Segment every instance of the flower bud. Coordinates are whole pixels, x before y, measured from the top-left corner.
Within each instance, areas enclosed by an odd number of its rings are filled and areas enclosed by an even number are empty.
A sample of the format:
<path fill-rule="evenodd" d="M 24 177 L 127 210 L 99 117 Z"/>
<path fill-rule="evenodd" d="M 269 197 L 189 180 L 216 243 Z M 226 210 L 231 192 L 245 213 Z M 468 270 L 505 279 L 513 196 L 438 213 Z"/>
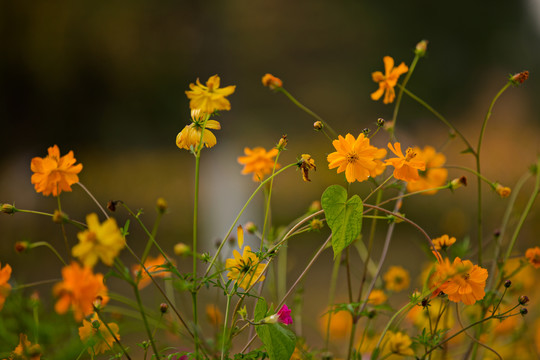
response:
<path fill-rule="evenodd" d="M 517 85 L 521 84 L 528 79 L 529 75 L 529 71 L 522 71 L 522 72 L 515 74 L 510 77 L 510 81 L 515 85 Z"/>
<path fill-rule="evenodd" d="M 505 289 L 506 288 L 509 288 L 511 286 L 512 282 L 510 280 L 506 280 L 504 284 Z"/>
<path fill-rule="evenodd" d="M 261 320 L 261 323 L 264 324 L 274 324 L 278 322 L 279 316 L 277 313 L 269 316 L 268 316 Z"/>
<path fill-rule="evenodd" d="M 118 201 L 115 201 L 109 200 L 107 204 L 107 208 L 109 211 L 114 212 L 116 211 L 116 208 Z"/>
<path fill-rule="evenodd" d="M 165 303 L 161 303 L 160 306 L 160 311 L 163 315 L 164 314 L 167 312 L 169 305 Z"/>
<path fill-rule="evenodd" d="M 416 46 L 415 50 L 415 54 L 421 57 L 425 56 L 425 54 L 427 50 L 428 41 L 426 40 L 421 40 Z"/>
<path fill-rule="evenodd" d="M 161 197 L 156 200 L 156 207 L 159 214 L 164 214 L 168 207 L 168 203 L 167 202 L 164 198 Z"/>
<path fill-rule="evenodd" d="M 370 135 L 368 134 L 372 131 L 368 128 L 364 128 L 362 131 L 362 132 L 364 135 L 365 136 Z"/>
<path fill-rule="evenodd" d="M 12 205 L 8 204 L 1 204 L 1 206 L 0 211 L 7 214 L 13 214 L 16 212 L 16 208 Z"/>
<path fill-rule="evenodd" d="M 100 310 L 102 305 L 103 300 L 102 296 L 98 295 L 99 296 L 96 296 L 92 303 L 95 310 Z"/>
<path fill-rule="evenodd" d="M 320 201 L 316 200 L 314 201 L 313 201 L 308 209 L 309 212 L 311 213 L 316 212 L 321 210 L 322 208 Z"/>
<path fill-rule="evenodd" d="M 252 222 L 247 222 L 244 226 L 245 229 L 248 233 L 253 234 L 257 231 L 257 226 Z"/>
<path fill-rule="evenodd" d="M 25 241 L 17 241 L 15 244 L 15 251 L 18 253 L 22 253 L 28 250 L 29 244 L 29 242 Z"/>
<path fill-rule="evenodd" d="M 277 88 L 281 88 L 283 84 L 281 79 L 278 78 L 268 73 L 262 77 L 262 81 L 263 85 L 268 87 L 273 90 Z"/>
<path fill-rule="evenodd" d="M 523 295 L 519 297 L 518 301 L 520 305 L 524 305 L 528 303 L 529 301 L 529 300 L 528 296 L 524 295 Z"/>
<path fill-rule="evenodd" d="M 277 151 L 281 151 L 285 150 L 285 148 L 288 142 L 286 133 L 285 135 L 284 133 L 279 141 L 276 147 L 279 150 Z"/>
<path fill-rule="evenodd" d="M 525 308 L 521 308 L 520 310 L 520 314 L 523 316 L 527 315 L 528 313 L 528 309 Z"/>
<path fill-rule="evenodd" d="M 173 250 L 176 255 L 181 256 L 189 255 L 190 251 L 191 250 L 189 246 L 184 243 L 180 242 L 175 245 Z"/>
<path fill-rule="evenodd" d="M 65 222 L 68 218 L 68 217 L 66 214 L 59 210 L 55 210 L 53 214 L 52 221 L 57 224 L 61 224 Z"/>
<path fill-rule="evenodd" d="M 378 127 L 383 127 L 385 122 L 386 121 L 382 118 L 378 118 L 376 123 Z"/>
<path fill-rule="evenodd" d="M 505 198 L 509 196 L 511 194 L 511 190 L 509 187 L 505 187 L 497 183 L 495 187 L 495 190 L 497 193 L 501 198 Z"/>
<path fill-rule="evenodd" d="M 319 131 L 323 129 L 324 125 L 321 121 L 318 121 L 314 122 L 313 126 L 314 130 Z"/>
<path fill-rule="evenodd" d="M 319 219 L 314 219 L 310 222 L 310 226 L 312 230 L 316 230 L 317 231 L 323 228 L 324 226 L 323 222 Z"/>
<path fill-rule="evenodd" d="M 461 176 L 460 178 L 453 179 L 450 183 L 449 188 L 452 190 L 454 190 L 462 186 L 467 186 L 467 179 L 465 176 Z"/>

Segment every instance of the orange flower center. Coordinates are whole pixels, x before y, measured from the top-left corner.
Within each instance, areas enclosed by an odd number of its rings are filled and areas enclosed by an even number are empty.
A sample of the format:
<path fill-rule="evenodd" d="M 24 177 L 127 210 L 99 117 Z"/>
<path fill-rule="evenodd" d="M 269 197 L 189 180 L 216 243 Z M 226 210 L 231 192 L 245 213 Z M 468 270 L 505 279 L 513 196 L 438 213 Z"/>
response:
<path fill-rule="evenodd" d="M 348 153 L 346 159 L 348 163 L 354 163 L 358 161 L 358 155 L 354 152 L 350 153 Z"/>
<path fill-rule="evenodd" d="M 89 231 L 87 235 L 87 239 L 88 241 L 93 243 L 97 242 L 97 236 L 95 232 L 91 231 Z"/>
<path fill-rule="evenodd" d="M 414 152 L 412 148 L 408 148 L 406 152 L 406 156 L 405 160 L 408 161 L 412 160 L 417 155 L 416 152 Z"/>

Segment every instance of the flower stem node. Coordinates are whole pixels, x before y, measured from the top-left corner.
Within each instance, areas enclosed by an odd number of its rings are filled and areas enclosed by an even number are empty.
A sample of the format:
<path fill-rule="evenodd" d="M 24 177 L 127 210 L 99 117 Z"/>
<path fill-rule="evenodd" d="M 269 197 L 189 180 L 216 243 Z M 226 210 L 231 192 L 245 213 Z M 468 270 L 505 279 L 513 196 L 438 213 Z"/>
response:
<path fill-rule="evenodd" d="M 168 207 L 168 203 L 167 202 L 164 198 L 161 197 L 157 199 L 156 203 L 156 207 L 159 214 L 164 214 Z"/>
<path fill-rule="evenodd" d="M 324 128 L 324 124 L 320 121 L 315 121 L 313 125 L 314 130 L 319 131 L 323 129 Z"/>
<path fill-rule="evenodd" d="M 276 148 L 279 152 L 280 151 L 286 150 L 287 142 L 288 144 L 287 136 L 285 133 L 280 139 L 277 145 L 276 144 Z"/>
<path fill-rule="evenodd" d="M 17 210 L 13 205 L 7 204 L 1 204 L 0 211 L 3 213 L 9 214 L 13 214 L 18 211 Z"/>
<path fill-rule="evenodd" d="M 415 51 L 414 51 L 417 56 L 421 57 L 425 56 L 427 49 L 428 41 L 426 40 L 421 40 L 416 46 Z"/>
<path fill-rule="evenodd" d="M 521 84 L 527 80 L 529 76 L 529 71 L 523 71 L 521 72 L 510 76 L 510 81 L 516 86 Z"/>
<path fill-rule="evenodd" d="M 271 74 L 267 73 L 262 78 L 262 84 L 267 87 L 268 87 L 272 90 L 276 90 L 277 88 L 281 88 L 283 85 L 282 80 L 276 77 Z"/>
<path fill-rule="evenodd" d="M 519 297 L 518 301 L 520 305 L 524 305 L 528 303 L 530 300 L 527 295 L 523 295 Z"/>
<path fill-rule="evenodd" d="M 66 222 L 69 218 L 65 213 L 59 210 L 55 210 L 53 214 L 52 221 L 57 224 L 61 224 Z"/>

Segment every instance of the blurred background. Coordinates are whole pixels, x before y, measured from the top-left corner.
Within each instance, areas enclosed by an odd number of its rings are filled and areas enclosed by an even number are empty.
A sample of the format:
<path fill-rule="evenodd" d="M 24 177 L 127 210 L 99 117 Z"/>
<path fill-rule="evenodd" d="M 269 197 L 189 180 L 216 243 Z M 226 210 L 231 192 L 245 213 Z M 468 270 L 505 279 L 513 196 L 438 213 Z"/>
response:
<path fill-rule="evenodd" d="M 150 227 L 155 218 L 155 199 L 163 197 L 169 202 L 169 214 L 164 218 L 157 238 L 170 253 L 175 242 L 191 242 L 194 157 L 174 144 L 176 135 L 189 121 L 189 105 L 185 92 L 198 77 L 203 84 L 213 74 L 221 76 L 221 86 L 236 85 L 236 91 L 229 98 L 233 108 L 219 117 L 223 129 L 216 132 L 217 146 L 203 151 L 201 177 L 200 237 L 204 250 L 211 253 L 256 185 L 236 161 L 246 146 L 272 148 L 282 135 L 287 133 L 290 145 L 279 161 L 288 165 L 303 153 L 312 154 L 318 167 L 310 183 L 303 183 L 300 172 L 290 171 L 275 181 L 272 222 L 282 226 L 303 213 L 330 183 L 344 184 L 343 177 L 327 169 L 326 155 L 334 149 L 325 137 L 311 128 L 314 120 L 284 97 L 262 86 L 261 77 L 268 72 L 283 79 L 285 88 L 344 135 L 375 127 L 376 118 L 391 119 L 393 106 L 370 100 L 370 96 L 379 86 L 371 80 L 371 72 L 383 69 L 382 57 L 389 55 L 398 63 L 410 64 L 417 41 L 429 40 L 427 57 L 421 59 L 407 87 L 448 118 L 475 144 L 491 99 L 506 82 L 508 75 L 529 69 L 531 78 L 520 87 L 509 89 L 497 103 L 487 129 L 483 146 L 483 170 L 485 177 L 511 187 L 537 158 L 539 150 L 540 83 L 536 79 L 540 71 L 540 0 L 483 3 L 459 0 L 445 5 L 428 1 L 381 1 L 377 2 L 304 0 L 244 1 L 127 1 L 97 2 L 52 0 L 46 2 L 6 1 L 0 2 L 0 116 L 3 151 L 0 160 L 0 203 L 13 203 L 20 208 L 52 212 L 57 199 L 36 194 L 31 183 L 30 161 L 34 156 L 45 157 L 48 147 L 57 144 L 63 156 L 70 149 L 84 166 L 79 179 L 104 204 L 109 200 L 123 200 L 133 209 L 144 209 L 143 219 Z M 21 282 L 58 277 L 58 261 L 44 249 L 17 256 L 12 247 L 17 240 L 44 241 L 63 246 L 60 229 L 47 218 L 18 214 L 0 217 L 0 263 L 11 263 L 16 280 Z M 460 240 L 475 236 L 475 181 L 468 175 L 472 186 L 450 193 L 419 197 L 406 202 L 401 210 L 435 237 L 448 232 Z M 395 135 L 406 146 L 442 146 L 448 139 L 448 129 L 417 103 L 404 95 Z M 400 264 L 413 273 L 419 273 L 422 237 L 407 225 L 398 226 L 388 264 Z M 307 259 L 328 235 L 327 231 L 300 237 L 290 245 L 292 279 L 304 268 Z M 83 220 L 87 213 L 99 211 L 80 187 L 74 186 L 74 192 L 61 195 L 63 210 L 73 218 Z M 486 239 L 499 227 L 506 202 L 485 187 Z M 319 285 L 329 283 L 332 256 L 328 252 L 319 268 L 305 280 L 306 297 L 320 292 Z M 447 164 L 474 167 L 473 156 L 459 153 L 465 148 L 458 138 L 445 145 Z M 520 248 L 538 244 L 539 217 L 537 205 L 524 228 Z M 262 225 L 262 194 L 241 219 Z M 147 240 L 133 222 L 130 229 L 132 246 L 141 251 Z M 373 140 L 376 145 L 385 147 L 389 136 L 381 131 Z M 516 204 L 523 208 L 532 187 L 528 184 Z M 353 184 L 352 190 L 364 195 L 371 187 L 367 184 Z M 312 305 L 312 311 L 322 311 L 326 298 Z M 123 211 L 115 215 L 121 225 L 128 218 Z M 460 170 L 450 170 L 450 179 L 464 175 Z M 68 228 L 68 235 L 75 244 L 77 231 Z M 27 265 L 32 261 L 40 265 L 40 273 Z M 236 246 L 233 242 L 226 250 L 225 256 Z"/>

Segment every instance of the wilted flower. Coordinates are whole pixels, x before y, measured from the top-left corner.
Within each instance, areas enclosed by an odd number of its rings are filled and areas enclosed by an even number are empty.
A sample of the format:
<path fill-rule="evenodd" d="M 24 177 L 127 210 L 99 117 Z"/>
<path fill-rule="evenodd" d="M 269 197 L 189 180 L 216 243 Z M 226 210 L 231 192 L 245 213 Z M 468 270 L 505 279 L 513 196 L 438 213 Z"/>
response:
<path fill-rule="evenodd" d="M 298 164 L 298 165 L 302 171 L 302 176 L 304 181 L 307 182 L 311 181 L 309 178 L 309 170 L 316 170 L 315 162 L 313 158 L 308 154 L 303 154 L 301 155 L 301 159 Z"/>

